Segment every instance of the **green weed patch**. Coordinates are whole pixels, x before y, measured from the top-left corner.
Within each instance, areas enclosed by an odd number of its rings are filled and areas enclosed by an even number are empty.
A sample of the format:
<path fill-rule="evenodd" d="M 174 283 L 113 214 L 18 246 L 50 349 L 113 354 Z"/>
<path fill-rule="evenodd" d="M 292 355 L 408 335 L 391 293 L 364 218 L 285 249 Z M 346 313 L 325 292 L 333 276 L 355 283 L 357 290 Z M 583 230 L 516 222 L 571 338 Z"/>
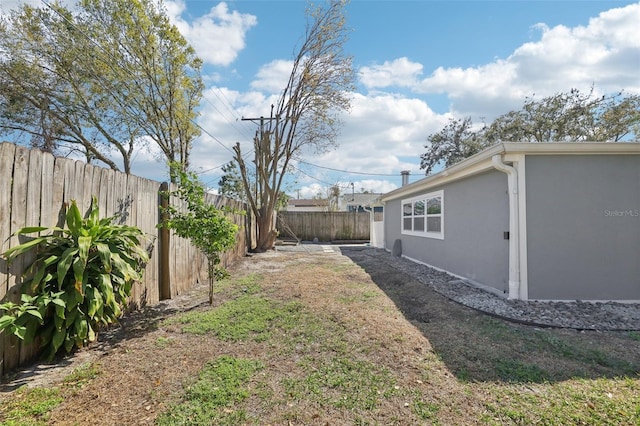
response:
<path fill-rule="evenodd" d="M 367 361 L 353 360 L 343 355 L 326 360 L 307 357 L 300 363 L 300 367 L 307 373 L 303 379 L 285 379 L 283 382 L 289 398 L 294 400 L 311 399 L 321 404 L 351 410 L 371 410 L 376 407 L 380 399 L 389 397 L 396 392 L 394 376 L 386 369 L 375 365 Z"/>
<path fill-rule="evenodd" d="M 71 386 L 79 388 L 90 381 L 96 377 L 100 374 L 99 366 L 93 363 L 88 362 L 73 370 L 72 373 L 65 377 L 63 383 L 67 386 Z"/>
<path fill-rule="evenodd" d="M 227 302 L 220 306 L 206 311 L 189 312 L 178 316 L 168 321 L 167 324 L 177 323 L 182 325 L 182 331 L 187 333 L 200 334 L 212 333 L 221 340 L 228 341 L 240 341 L 252 338 L 257 341 L 263 341 L 269 338 L 270 332 L 270 324 L 276 319 L 283 315 L 282 310 L 275 307 L 271 301 L 254 295 L 244 295 L 234 300 Z"/>
<path fill-rule="evenodd" d="M 556 425 L 640 425 L 640 387 L 637 381 L 630 379 L 600 379 L 594 380 L 580 379 L 567 381 L 553 386 L 546 385 L 542 387 L 536 386 L 532 388 L 504 387 L 495 387 L 488 391 L 496 397 L 496 402 L 487 404 L 487 414 L 480 419 L 486 424 L 516 424 L 529 425 L 533 424 Z"/>
<path fill-rule="evenodd" d="M 256 294 L 261 292 L 262 290 L 260 283 L 263 278 L 261 274 L 249 274 L 244 276 L 235 278 L 226 278 L 217 282 L 214 289 L 214 294 L 224 294 L 232 297 L 236 297 L 245 294 Z"/>
<path fill-rule="evenodd" d="M 172 407 L 166 412 L 159 416 L 157 421 L 157 425 L 202 425 L 206 424 L 227 425 L 236 425 L 248 419 L 243 409 L 238 410 L 231 408 L 235 404 L 241 402 L 249 396 L 247 385 L 254 373 L 265 367 L 262 363 L 253 360 L 241 359 L 228 356 L 221 356 L 207 364 L 201 371 L 197 380 L 186 388 L 183 402 Z"/>
<path fill-rule="evenodd" d="M 33 389 L 22 388 L 18 390 L 15 398 L 12 398 L 9 402 L 5 402 L 0 410 L 0 424 L 4 426 L 42 426 L 46 425 L 49 418 L 49 412 L 62 403 L 63 399 L 58 389 L 31 388 Z"/>

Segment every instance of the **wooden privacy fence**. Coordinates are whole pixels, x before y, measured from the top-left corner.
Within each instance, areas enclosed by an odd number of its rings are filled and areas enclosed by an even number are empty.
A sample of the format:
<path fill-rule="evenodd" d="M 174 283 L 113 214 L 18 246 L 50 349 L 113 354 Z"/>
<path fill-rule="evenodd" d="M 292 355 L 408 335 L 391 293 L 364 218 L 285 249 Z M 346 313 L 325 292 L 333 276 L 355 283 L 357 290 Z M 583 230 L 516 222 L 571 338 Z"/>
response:
<path fill-rule="evenodd" d="M 323 242 L 328 242 L 340 240 L 369 240 L 370 236 L 370 214 L 365 212 L 292 212 L 283 211 L 278 213 L 278 220 L 277 227 L 281 237 L 288 237 L 286 230 L 288 228 L 293 232 L 298 239 L 306 241 L 311 241 L 315 238 Z"/>
<path fill-rule="evenodd" d="M 161 183 L 68 159 L 55 157 L 37 150 L 31 150 L 5 142 L 0 144 L 0 253 L 28 240 L 28 236 L 11 236 L 15 231 L 25 226 L 64 226 L 65 205 L 74 199 L 83 214 L 90 208 L 92 196 L 97 196 L 101 217 L 117 216 L 117 223 L 139 227 L 147 236 L 146 246 L 151 258 L 145 269 L 143 281 L 131 288 L 130 309 L 156 304 L 161 300 L 176 296 L 200 280 L 206 280 L 206 264 L 204 256 L 186 240 L 157 229 L 160 222 L 159 206 Z M 22 255 L 9 265 L 0 257 L 0 301 L 20 302 L 23 269 L 34 259 Z M 32 345 L 22 345 L 15 337 L 0 333 L 0 376 L 33 358 L 36 352 Z M 247 234 L 247 217 L 241 214 L 233 214 L 233 219 L 240 227 L 235 248 L 222 256 L 222 263 L 227 265 L 238 257 L 244 256 L 250 243 Z M 227 205 L 238 211 L 246 209 L 242 203 L 211 195 L 208 200 L 218 206 Z M 172 198 L 169 202 L 177 202 Z"/>

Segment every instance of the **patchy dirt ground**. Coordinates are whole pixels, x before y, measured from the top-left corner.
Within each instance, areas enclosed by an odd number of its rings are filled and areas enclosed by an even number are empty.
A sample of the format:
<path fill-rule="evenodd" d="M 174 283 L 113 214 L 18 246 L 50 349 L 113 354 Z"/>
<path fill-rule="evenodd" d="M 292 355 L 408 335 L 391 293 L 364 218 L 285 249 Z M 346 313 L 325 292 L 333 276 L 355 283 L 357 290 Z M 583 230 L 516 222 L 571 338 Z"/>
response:
<path fill-rule="evenodd" d="M 357 355 L 392 372 L 397 388 L 407 390 L 384 400 L 361 420 L 373 424 L 431 424 L 409 409 L 408 395 L 419 395 L 426 407 L 437 407 L 437 416 L 441 424 L 476 424 L 496 396 L 477 394 L 467 383 L 487 383 L 506 380 L 495 366 L 496 359 L 514 359 L 543 367 L 547 373 L 543 380 L 560 381 L 575 377 L 594 378 L 628 376 L 640 370 L 640 343 L 620 333 L 580 333 L 569 330 L 545 330 L 541 341 L 553 346 L 585 348 L 585 354 L 598 351 L 617 363 L 586 363 L 580 355 L 557 358 L 554 351 L 537 351 L 532 328 L 491 318 L 452 302 L 384 263 L 383 259 L 359 250 L 336 252 L 271 252 L 246 257 L 230 270 L 233 277 L 254 273 L 262 275 L 260 286 L 270 298 L 286 301 L 295 300 L 314 313 L 346 330 L 345 341 Z M 64 387 L 64 402 L 51 413 L 49 425 L 99 424 L 105 425 L 153 424 L 159 414 L 181 398 L 183 388 L 209 360 L 224 354 L 260 359 L 267 365 L 268 373 L 261 384 L 273 395 L 271 405 L 265 409 L 264 402 L 247 403 L 248 410 L 264 424 L 355 424 L 357 419 L 349 410 L 333 410 L 312 401 L 295 401 L 287 397 L 282 379 L 296 374 L 298 362 L 303 355 L 254 341 L 226 342 L 211 336 L 183 333 L 178 325 L 168 325 L 163 321 L 181 312 L 211 309 L 207 302 L 207 287 L 198 284 L 189 292 L 155 307 L 128 315 L 118 327 L 101 334 L 99 343 L 81 351 L 55 365 L 39 365 L 19 374 L 0 388 L 0 403 L 22 385 L 43 387 L 56 386 L 76 368 L 91 362 L 99 373 L 87 382 Z M 223 304 L 227 296 L 221 295 L 215 305 Z M 526 336 L 516 344 L 513 336 Z"/>

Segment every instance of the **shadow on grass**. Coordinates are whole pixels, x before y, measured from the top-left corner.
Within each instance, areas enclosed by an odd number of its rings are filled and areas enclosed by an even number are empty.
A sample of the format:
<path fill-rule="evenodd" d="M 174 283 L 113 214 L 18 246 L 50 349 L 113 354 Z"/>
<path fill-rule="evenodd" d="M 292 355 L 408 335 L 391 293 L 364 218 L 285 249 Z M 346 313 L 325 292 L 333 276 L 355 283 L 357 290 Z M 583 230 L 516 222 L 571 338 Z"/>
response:
<path fill-rule="evenodd" d="M 637 378 L 640 373 L 640 346 L 633 333 L 619 332 L 582 332 L 565 329 L 544 329 L 514 323 L 487 315 L 449 300 L 422 283 L 384 262 L 384 257 L 391 254 L 378 252 L 372 257 L 371 251 L 343 248 L 342 253 L 366 271 L 374 282 L 395 304 L 407 320 L 413 323 L 428 340 L 437 356 L 459 380 L 472 382 L 491 381 L 518 383 L 558 382 L 574 378 L 594 379 L 599 378 Z"/>
<path fill-rule="evenodd" d="M 88 350 L 98 354 L 107 353 L 116 349 L 124 342 L 143 337 L 147 334 L 158 329 L 163 320 L 175 314 L 192 311 L 210 305 L 206 297 L 199 297 L 196 299 L 189 299 L 189 303 L 185 306 L 177 306 L 169 301 L 165 301 L 153 306 L 144 306 L 136 310 L 128 312 L 121 318 L 119 323 L 99 331 L 97 341 L 80 351 Z M 68 368 L 74 361 L 74 357 L 80 352 L 76 351 L 69 354 L 57 356 L 53 361 L 49 362 L 36 358 L 32 363 L 23 365 L 20 369 L 8 372 L 0 379 L 0 395 L 13 391 L 32 382 L 35 377 L 49 373 L 55 370 Z"/>

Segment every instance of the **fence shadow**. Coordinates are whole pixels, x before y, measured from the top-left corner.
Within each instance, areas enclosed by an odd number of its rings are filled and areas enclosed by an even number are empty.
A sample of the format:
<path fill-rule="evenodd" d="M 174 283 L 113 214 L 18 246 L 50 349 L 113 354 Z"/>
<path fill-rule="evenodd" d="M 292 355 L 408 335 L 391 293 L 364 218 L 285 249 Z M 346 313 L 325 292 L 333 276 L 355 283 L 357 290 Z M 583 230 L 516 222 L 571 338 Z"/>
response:
<path fill-rule="evenodd" d="M 170 300 L 153 305 L 138 306 L 136 310 L 128 312 L 120 319 L 119 323 L 101 330 L 98 334 L 98 339 L 88 347 L 67 355 L 62 355 L 50 362 L 36 359 L 23 368 L 3 377 L 0 383 L 0 395 L 14 391 L 23 386 L 31 383 L 39 376 L 49 374 L 55 370 L 64 369 L 72 365 L 76 357 L 80 357 L 85 353 L 98 356 L 109 353 L 117 349 L 125 342 L 141 338 L 158 329 L 163 320 L 177 313 L 189 312 L 209 305 L 208 298 L 195 296 L 187 299 L 182 298 L 183 304 L 179 305 Z M 72 371 L 65 371 L 66 375 Z"/>
<path fill-rule="evenodd" d="M 392 255 L 381 250 L 342 248 L 342 253 L 366 271 L 374 282 L 394 303 L 408 321 L 418 328 L 427 339 L 436 355 L 460 381 L 482 382 L 491 381 L 516 383 L 547 382 L 557 382 L 575 378 L 589 379 L 630 377 L 637 378 L 640 373 L 640 347 L 636 334 L 621 332 L 588 332 L 563 329 L 544 329 L 513 323 L 487 315 L 452 301 L 436 292 L 423 283 L 385 262 L 385 258 Z"/>

